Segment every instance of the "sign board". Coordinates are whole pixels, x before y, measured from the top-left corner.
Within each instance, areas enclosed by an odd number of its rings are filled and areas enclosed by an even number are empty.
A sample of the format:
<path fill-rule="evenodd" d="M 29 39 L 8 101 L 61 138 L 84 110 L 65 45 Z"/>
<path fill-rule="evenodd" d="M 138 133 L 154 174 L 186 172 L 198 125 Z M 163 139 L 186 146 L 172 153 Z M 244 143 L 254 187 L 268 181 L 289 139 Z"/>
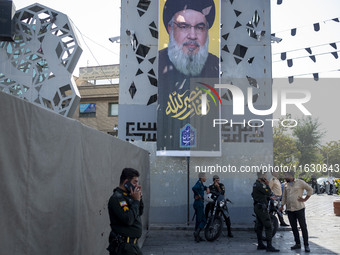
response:
<path fill-rule="evenodd" d="M 112 79 L 119 78 L 119 66 L 118 64 L 116 65 L 97 66 L 93 67 L 83 67 L 79 68 L 79 78 L 82 80 L 99 80 Z"/>
<path fill-rule="evenodd" d="M 79 112 L 82 113 L 95 113 L 96 111 L 96 105 L 95 103 L 92 103 L 88 104 L 79 104 Z"/>

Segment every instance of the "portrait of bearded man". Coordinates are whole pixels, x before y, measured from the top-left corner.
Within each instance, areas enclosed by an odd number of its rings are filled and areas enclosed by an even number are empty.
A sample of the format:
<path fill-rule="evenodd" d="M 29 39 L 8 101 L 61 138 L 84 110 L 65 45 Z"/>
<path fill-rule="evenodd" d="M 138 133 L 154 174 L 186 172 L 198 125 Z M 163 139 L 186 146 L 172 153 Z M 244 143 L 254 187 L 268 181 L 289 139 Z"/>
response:
<path fill-rule="evenodd" d="M 164 7 L 163 14 L 163 21 L 169 36 L 169 42 L 168 47 L 159 51 L 159 77 L 162 81 L 166 76 L 166 80 L 171 77 L 177 77 L 178 82 L 191 77 L 218 77 L 219 73 L 219 58 L 208 52 L 209 42 L 209 30 L 213 25 L 215 18 L 215 5 L 213 0 L 167 0 Z M 161 82 L 159 86 L 163 86 Z"/>
<path fill-rule="evenodd" d="M 176 149 L 182 146 L 183 147 L 177 136 L 182 128 L 188 123 L 192 121 L 191 117 L 200 115 L 200 104 L 201 96 L 195 97 L 195 104 L 192 100 L 192 93 L 195 89 L 199 90 L 196 85 L 192 85 L 193 79 L 199 79 L 203 83 L 205 78 L 216 78 L 214 84 L 218 83 L 219 71 L 219 58 L 213 54 L 209 52 L 209 29 L 213 26 L 216 16 L 216 9 L 214 0 L 166 0 L 163 10 L 160 15 L 163 17 L 164 31 L 160 36 L 161 40 L 168 36 L 168 46 L 159 50 L 158 59 L 158 84 L 157 133 L 157 141 L 163 140 L 164 147 L 157 147 L 161 150 L 166 147 L 166 150 Z M 213 35 L 214 43 L 219 42 L 219 27 L 217 33 Z M 173 105 L 174 101 L 179 102 L 180 107 L 170 107 L 169 104 Z M 180 96 L 179 100 L 172 100 L 172 96 Z M 194 107 L 197 114 L 191 114 Z M 178 108 L 178 112 L 173 111 Z M 184 109 L 187 105 L 188 109 Z"/>

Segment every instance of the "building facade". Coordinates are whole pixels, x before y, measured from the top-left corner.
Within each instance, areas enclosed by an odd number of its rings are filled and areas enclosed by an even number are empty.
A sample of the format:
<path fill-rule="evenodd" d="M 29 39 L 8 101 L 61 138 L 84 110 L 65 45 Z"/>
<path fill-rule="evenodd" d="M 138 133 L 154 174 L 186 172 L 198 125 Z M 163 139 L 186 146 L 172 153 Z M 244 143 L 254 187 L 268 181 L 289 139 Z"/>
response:
<path fill-rule="evenodd" d="M 119 68 L 117 64 L 108 66 L 90 67 L 80 68 L 80 74 L 79 78 L 75 78 L 81 98 L 80 102 L 74 113 L 73 118 L 88 126 L 103 132 L 116 136 L 118 135 L 118 109 L 119 87 L 119 83 L 114 81 L 119 75 L 113 71 Z"/>

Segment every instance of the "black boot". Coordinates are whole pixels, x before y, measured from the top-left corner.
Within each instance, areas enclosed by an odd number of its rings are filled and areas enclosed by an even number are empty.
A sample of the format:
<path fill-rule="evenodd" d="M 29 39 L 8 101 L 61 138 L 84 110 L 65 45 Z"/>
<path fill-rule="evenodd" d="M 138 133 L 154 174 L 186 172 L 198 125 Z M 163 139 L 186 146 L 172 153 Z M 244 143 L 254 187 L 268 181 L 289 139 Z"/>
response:
<path fill-rule="evenodd" d="M 199 237 L 199 241 L 205 241 L 205 239 L 203 239 L 200 235 Z"/>
<path fill-rule="evenodd" d="M 290 226 L 288 224 L 284 222 L 284 218 L 282 216 L 278 215 L 278 216 L 280 222 L 280 226 Z"/>
<path fill-rule="evenodd" d="M 267 240 L 267 247 L 266 251 L 269 252 L 279 252 L 280 250 L 275 248 L 275 247 L 272 246 L 272 241 L 271 240 Z"/>
<path fill-rule="evenodd" d="M 231 237 L 232 239 L 233 235 L 231 232 L 231 225 L 230 218 L 229 216 L 226 220 L 226 222 L 228 233 L 228 237 Z"/>
<path fill-rule="evenodd" d="M 295 244 L 295 245 L 291 247 L 291 250 L 301 249 L 301 244 Z"/>
<path fill-rule="evenodd" d="M 261 241 L 258 241 L 257 251 L 258 250 L 266 250 L 267 248 L 267 246 L 263 243 L 262 239 Z"/>
<path fill-rule="evenodd" d="M 200 235 L 199 237 L 201 229 L 199 227 L 194 233 L 194 237 L 196 242 L 200 242 Z"/>
<path fill-rule="evenodd" d="M 267 248 L 267 246 L 263 243 L 262 236 L 262 232 L 261 234 L 257 234 L 258 244 L 257 250 L 266 250 Z"/>

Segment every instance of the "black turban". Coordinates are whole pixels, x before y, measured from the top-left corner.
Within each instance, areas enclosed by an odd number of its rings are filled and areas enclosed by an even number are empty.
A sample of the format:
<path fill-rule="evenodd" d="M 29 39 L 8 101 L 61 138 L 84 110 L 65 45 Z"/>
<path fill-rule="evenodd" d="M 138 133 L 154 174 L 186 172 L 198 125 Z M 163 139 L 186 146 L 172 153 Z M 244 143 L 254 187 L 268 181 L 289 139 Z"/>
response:
<path fill-rule="evenodd" d="M 200 12 L 205 16 L 210 28 L 211 28 L 214 22 L 215 16 L 215 5 L 213 0 L 167 0 L 164 7 L 163 14 L 163 20 L 166 30 L 169 22 L 176 13 L 183 10 L 190 9 Z"/>

